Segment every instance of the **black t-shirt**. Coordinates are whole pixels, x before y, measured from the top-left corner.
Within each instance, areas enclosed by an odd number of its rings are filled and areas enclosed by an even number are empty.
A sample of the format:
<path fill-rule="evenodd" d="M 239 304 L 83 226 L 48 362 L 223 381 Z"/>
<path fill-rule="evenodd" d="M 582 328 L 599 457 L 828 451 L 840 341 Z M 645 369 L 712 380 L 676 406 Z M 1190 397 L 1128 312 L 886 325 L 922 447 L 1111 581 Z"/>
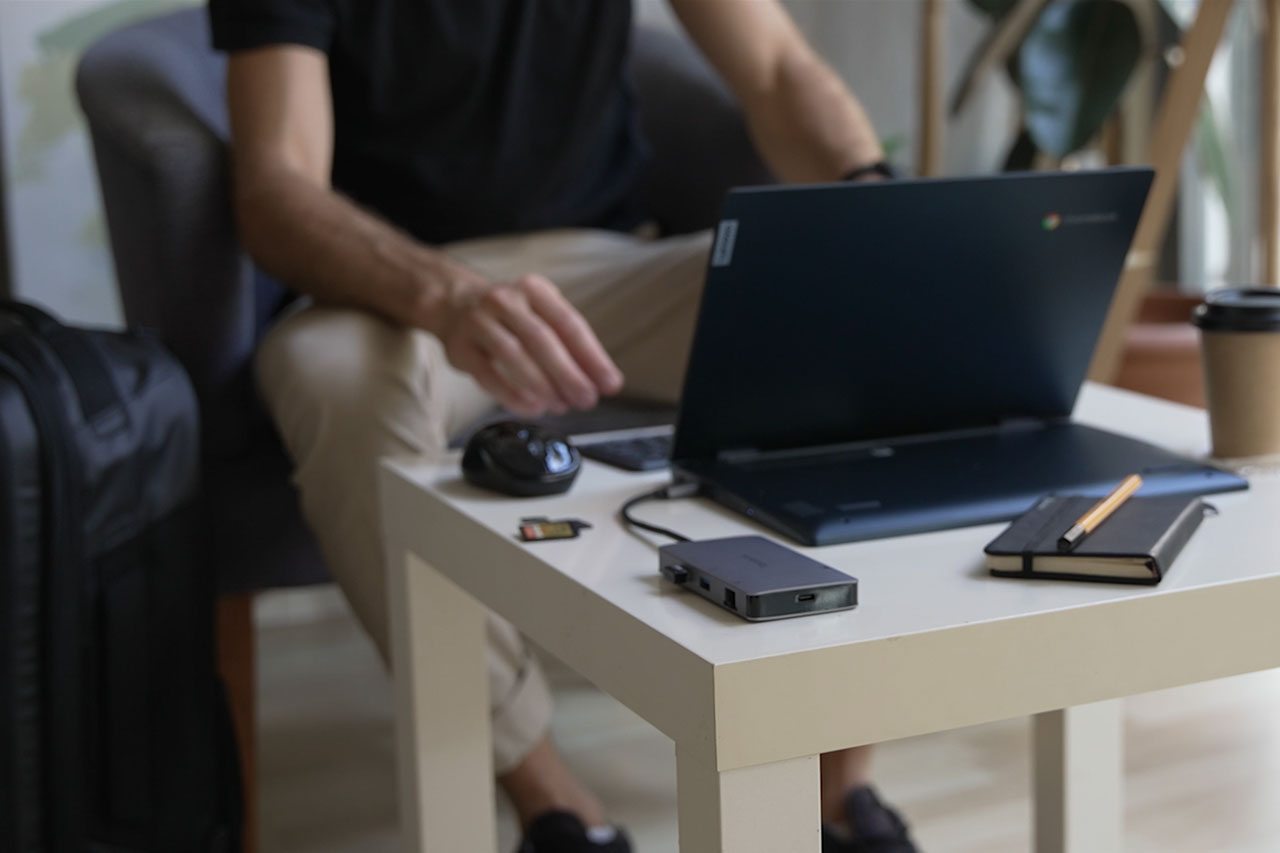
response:
<path fill-rule="evenodd" d="M 643 218 L 634 201 L 636 184 L 648 156 L 623 70 L 631 24 L 631 0 L 208 0 L 215 47 L 226 52 L 282 43 L 314 47 L 328 54 L 335 121 L 333 186 L 425 241 L 437 243 L 474 236 L 564 226 L 630 229 Z"/>

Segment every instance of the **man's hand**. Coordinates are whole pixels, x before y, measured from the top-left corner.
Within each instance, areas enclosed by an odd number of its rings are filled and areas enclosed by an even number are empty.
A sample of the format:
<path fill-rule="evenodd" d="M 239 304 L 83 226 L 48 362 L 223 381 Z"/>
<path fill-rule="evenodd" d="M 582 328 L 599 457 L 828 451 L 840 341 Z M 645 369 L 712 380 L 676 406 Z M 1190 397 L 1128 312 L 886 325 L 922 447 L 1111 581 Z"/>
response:
<path fill-rule="evenodd" d="M 507 409 L 528 416 L 594 406 L 600 395 L 618 392 L 624 379 L 584 319 L 545 277 L 530 275 L 509 283 L 495 283 L 411 238 L 330 190 L 333 122 L 326 56 L 320 51 L 294 46 L 277 46 L 234 54 L 229 63 L 228 90 L 232 127 L 238 221 L 242 240 L 261 266 L 321 302 L 367 308 L 399 323 L 425 329 L 440 338 L 452 365 L 470 374 Z"/>
<path fill-rule="evenodd" d="M 522 415 L 533 416 L 549 411 L 558 415 L 572 408 L 589 409 L 603 396 L 621 391 L 623 377 L 582 315 L 566 301 L 556 286 L 542 275 L 526 275 L 508 284 L 469 281 L 458 284 L 432 330 L 444 345 L 449 361 L 457 368 L 468 373 L 505 408 Z"/>

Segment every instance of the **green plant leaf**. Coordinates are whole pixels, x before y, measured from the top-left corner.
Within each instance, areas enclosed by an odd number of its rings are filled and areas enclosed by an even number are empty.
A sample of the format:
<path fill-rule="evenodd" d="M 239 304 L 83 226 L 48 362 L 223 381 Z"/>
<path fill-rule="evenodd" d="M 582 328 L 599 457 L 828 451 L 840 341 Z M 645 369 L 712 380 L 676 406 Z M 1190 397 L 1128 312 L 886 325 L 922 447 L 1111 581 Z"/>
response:
<path fill-rule="evenodd" d="M 44 174 L 44 160 L 47 152 L 77 126 L 78 114 L 69 96 L 76 58 L 68 53 L 43 57 L 22 70 L 17 83 L 17 95 L 31 107 L 26 122 L 17 135 L 13 177 L 15 183 L 40 179 Z"/>
<path fill-rule="evenodd" d="M 72 16 L 59 25 L 41 34 L 38 39 L 39 48 L 45 53 L 68 52 L 80 52 L 99 37 L 130 22 L 193 4 L 194 0 L 116 0 L 96 7 L 85 13 Z"/>
<path fill-rule="evenodd" d="M 79 55 L 97 38 L 132 21 L 194 4 L 195 0 L 112 0 L 62 19 L 38 36 L 36 43 L 39 49 L 37 57 L 21 69 L 17 78 L 17 94 L 29 109 L 28 117 L 18 133 L 15 157 L 10 167 L 9 178 L 15 183 L 38 180 L 44 175 L 49 152 L 65 138 L 80 129 L 82 118 L 71 96 L 73 75 Z"/>
<path fill-rule="evenodd" d="M 971 5 L 995 20 L 1001 20 L 1017 4 L 1018 0 L 970 0 Z"/>
<path fill-rule="evenodd" d="M 1004 171 L 1026 171 L 1032 169 L 1038 152 L 1035 144 L 1025 127 L 1021 127 L 1007 154 L 1002 169 Z"/>
<path fill-rule="evenodd" d="M 1060 158 L 1081 148 L 1095 136 L 1115 106 L 1137 64 L 1141 50 L 1141 36 L 1132 10 L 1121 0 L 1057 0 L 1043 11 L 1024 41 L 1018 56 L 1018 79 L 1024 94 L 1026 128 L 1039 149 Z"/>

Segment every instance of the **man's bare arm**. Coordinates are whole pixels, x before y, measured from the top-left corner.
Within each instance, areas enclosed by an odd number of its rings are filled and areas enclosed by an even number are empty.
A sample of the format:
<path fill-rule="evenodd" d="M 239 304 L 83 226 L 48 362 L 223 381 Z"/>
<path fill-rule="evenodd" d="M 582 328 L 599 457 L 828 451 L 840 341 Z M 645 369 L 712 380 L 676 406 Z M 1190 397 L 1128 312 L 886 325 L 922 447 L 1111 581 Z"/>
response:
<path fill-rule="evenodd" d="M 325 55 L 307 47 L 280 46 L 234 54 L 229 61 L 227 85 L 232 128 L 235 208 L 244 247 L 265 270 L 320 301 L 368 308 L 400 323 L 433 329 L 449 289 L 467 278 L 470 271 L 452 268 L 447 259 L 412 240 L 331 190 L 328 182 L 332 163 L 333 119 Z"/>
<path fill-rule="evenodd" d="M 837 180 L 857 167 L 877 163 L 884 153 L 867 116 L 845 84 L 815 52 L 777 0 L 669 0 L 671 7 L 690 36 L 729 85 L 742 104 L 752 136 L 766 161 L 780 179 L 793 182 Z"/>
<path fill-rule="evenodd" d="M 234 54 L 229 61 L 227 83 L 232 129 L 235 208 L 243 245 L 264 270 L 318 301 L 370 309 L 396 322 L 425 329 L 441 339 L 453 365 L 471 374 L 507 408 L 528 414 L 594 405 L 599 395 L 618 391 L 622 378 L 586 323 L 546 278 L 532 274 L 511 282 L 495 283 L 417 241 L 335 192 L 330 185 L 333 144 L 333 115 L 325 54 L 302 46 L 274 46 Z"/>

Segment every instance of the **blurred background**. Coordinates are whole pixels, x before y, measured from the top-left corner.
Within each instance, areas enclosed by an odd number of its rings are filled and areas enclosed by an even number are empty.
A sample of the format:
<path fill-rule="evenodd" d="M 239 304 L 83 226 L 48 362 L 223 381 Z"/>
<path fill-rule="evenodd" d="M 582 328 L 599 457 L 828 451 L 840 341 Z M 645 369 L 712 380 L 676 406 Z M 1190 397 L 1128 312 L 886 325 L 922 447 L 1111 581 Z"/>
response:
<path fill-rule="evenodd" d="M 83 124 L 71 95 L 71 77 L 79 54 L 94 38 L 128 21 L 191 4 L 194 0 L 0 0 L 0 279 L 15 294 L 41 302 L 71 320 L 109 324 L 121 322 L 97 189 Z M 1211 69 L 1193 141 L 1185 153 L 1176 220 L 1159 278 L 1192 294 L 1217 285 L 1259 281 L 1259 115 L 1264 4 L 1259 0 L 1237 2 Z M 924 0 L 785 0 L 798 24 L 859 95 L 898 164 L 914 170 L 920 150 L 921 35 Z M 1020 94 L 1008 73 L 997 68 L 980 76 L 965 107 L 947 118 L 940 169 L 945 174 L 981 173 L 1002 169 L 1019 124 Z M 943 0 L 945 27 L 940 52 L 946 98 L 952 99 L 975 53 L 992 31 L 1001 0 Z M 1194 15 L 1198 0 L 1126 0 L 1157 7 L 1160 17 L 1184 26 Z M 663 0 L 637 0 L 637 16 L 647 22 L 672 23 Z M 1094 146 L 1067 159 L 1066 165 L 1098 165 L 1108 158 Z M 1134 74 L 1128 89 L 1141 89 L 1140 74 Z"/>
<path fill-rule="evenodd" d="M 1077 168 L 1144 160 L 1162 83 L 1183 60 L 1178 40 L 1199 8 L 1198 0 L 1060 0 L 1054 5 L 1069 12 L 1027 31 L 1018 50 L 993 63 L 982 60 L 1016 0 L 784 0 L 799 25 L 862 100 L 896 164 L 907 173 L 982 174 L 1010 168 Z M 369 643 L 359 632 L 335 589 L 327 588 L 258 595 L 261 849 L 273 853 L 396 850 L 389 688 Z M 121 317 L 91 152 L 71 87 L 75 65 L 84 48 L 109 30 L 198 0 L 0 0 L 0 291 L 41 303 L 71 322 L 117 326 Z M 1270 852 L 1280 848 L 1280 821 L 1271 808 L 1280 792 L 1280 735 L 1273 723 L 1280 682 L 1274 672 L 1138 698 L 1127 703 L 1130 850 Z M 1264 156 L 1274 155 L 1276 139 L 1263 144 L 1265 10 L 1276 0 L 1237 0 L 1209 70 L 1189 143 L 1182 153 L 1173 219 L 1153 270 L 1160 293 L 1190 297 L 1226 284 L 1269 283 L 1264 248 L 1277 217 L 1263 206 Z M 918 835 L 929 851 L 1013 851 L 1029 849 L 1028 721 L 1014 720 L 885 746 L 879 760 L 881 784 L 919 828 Z M 674 773 L 669 741 L 552 662 L 558 697 L 557 735 L 578 769 L 634 831 L 644 850 L 674 849 Z M 1189 328 L 1152 338 L 1150 354 L 1162 370 L 1181 357 L 1171 396 L 1193 402 L 1199 367 Z M 926 139 L 922 108 L 929 68 L 936 68 L 942 121 Z M 663 0 L 635 0 L 637 18 L 646 23 L 675 27 Z M 515 828 L 506 814 L 502 830 L 509 849 Z M 924 37 L 930 19 L 938 25 L 931 47 Z"/>

